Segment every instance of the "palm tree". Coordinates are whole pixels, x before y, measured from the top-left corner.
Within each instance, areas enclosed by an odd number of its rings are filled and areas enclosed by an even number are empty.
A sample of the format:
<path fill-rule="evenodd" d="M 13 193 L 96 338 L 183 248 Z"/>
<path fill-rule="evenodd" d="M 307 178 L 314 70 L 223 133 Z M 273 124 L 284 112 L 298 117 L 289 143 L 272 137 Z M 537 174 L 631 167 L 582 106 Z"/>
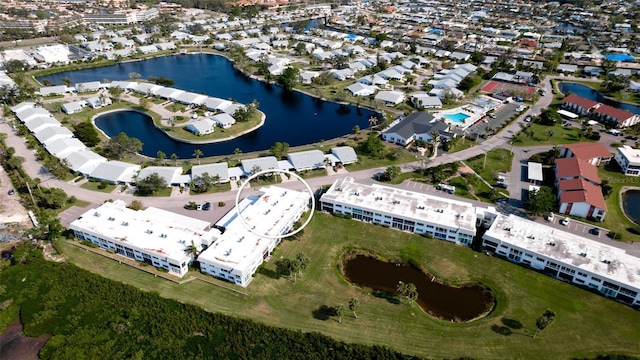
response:
<path fill-rule="evenodd" d="M 553 138 L 554 132 L 552 130 L 548 130 L 547 133 L 547 140 L 551 138 L 552 136 Z"/>
<path fill-rule="evenodd" d="M 399 281 L 396 289 L 399 294 L 403 297 L 406 296 L 408 289 L 408 284 L 403 282 L 404 281 Z"/>
<path fill-rule="evenodd" d="M 353 312 L 355 319 L 358 319 L 358 317 L 356 313 L 356 311 L 359 305 L 359 300 L 356 298 L 351 298 L 349 302 L 349 309 Z"/>
<path fill-rule="evenodd" d="M 410 304 L 412 304 L 417 300 L 418 296 L 417 288 L 416 287 L 413 283 L 409 283 L 408 285 L 407 283 L 407 298 L 410 302 Z"/>
<path fill-rule="evenodd" d="M 177 166 L 177 162 L 178 158 L 177 154 L 173 153 L 172 152 L 171 159 L 172 160 L 174 161 L 174 166 Z"/>
<path fill-rule="evenodd" d="M 336 316 L 338 316 L 339 322 L 340 324 L 342 321 L 342 316 L 343 316 L 346 309 L 344 305 L 342 304 L 340 304 L 335 307 Z"/>
<path fill-rule="evenodd" d="M 158 163 L 162 163 L 160 164 L 165 165 L 164 161 L 166 158 L 166 154 L 164 152 L 160 151 L 158 151 L 157 154 Z"/>
<path fill-rule="evenodd" d="M 203 154 L 203 153 L 200 149 L 196 149 L 193 154 L 193 155 L 198 161 L 199 166 L 200 164 L 200 158 Z"/>

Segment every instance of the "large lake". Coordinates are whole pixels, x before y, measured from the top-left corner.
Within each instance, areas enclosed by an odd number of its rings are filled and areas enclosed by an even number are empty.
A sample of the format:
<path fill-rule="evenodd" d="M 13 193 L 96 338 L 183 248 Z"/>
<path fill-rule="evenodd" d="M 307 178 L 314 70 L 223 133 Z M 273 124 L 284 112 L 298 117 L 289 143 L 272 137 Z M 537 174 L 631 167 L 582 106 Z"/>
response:
<path fill-rule="evenodd" d="M 266 114 L 266 123 L 259 129 L 247 135 L 225 142 L 202 145 L 186 144 L 171 140 L 162 133 L 150 129 L 152 123 L 137 116 L 128 116 L 109 115 L 96 123 L 108 136 L 114 136 L 121 132 L 138 137 L 143 143 L 142 155 L 155 157 L 158 151 L 162 151 L 168 155 L 175 153 L 181 158 L 191 158 L 195 149 L 201 149 L 205 156 L 233 154 L 235 147 L 245 152 L 266 150 L 278 141 L 286 142 L 293 146 L 308 144 L 349 134 L 355 125 L 365 128 L 369 125 L 368 119 L 375 114 L 370 110 L 323 101 L 298 92 L 287 92 L 278 86 L 264 83 L 247 77 L 233 68 L 232 63 L 223 57 L 209 54 L 192 54 L 161 57 L 142 61 L 122 63 L 112 66 L 61 73 L 40 77 L 40 81 L 47 79 L 56 84 L 61 84 L 64 78 L 70 79 L 72 83 L 92 81 L 102 81 L 127 80 L 132 72 L 138 73 L 144 78 L 163 76 L 174 81 L 176 88 L 226 99 L 232 99 L 242 103 L 251 103 L 254 99 L 258 101 L 260 110 Z M 167 137 L 160 141 L 159 136 Z"/>
<path fill-rule="evenodd" d="M 605 97 L 599 92 L 587 86 L 578 83 L 568 82 L 559 82 L 558 86 L 561 92 L 566 95 L 572 93 L 583 98 L 602 103 L 625 110 L 635 114 L 640 114 L 640 106 L 632 104 L 615 101 Z"/>

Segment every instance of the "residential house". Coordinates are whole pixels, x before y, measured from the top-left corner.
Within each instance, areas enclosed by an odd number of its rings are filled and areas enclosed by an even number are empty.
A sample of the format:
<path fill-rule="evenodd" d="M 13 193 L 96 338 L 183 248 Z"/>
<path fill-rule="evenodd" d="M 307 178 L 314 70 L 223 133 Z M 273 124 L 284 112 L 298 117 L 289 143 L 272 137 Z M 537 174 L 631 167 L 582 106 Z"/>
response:
<path fill-rule="evenodd" d="M 383 103 L 388 106 L 395 106 L 401 103 L 405 100 L 405 94 L 400 91 L 380 91 L 375 97 L 374 99 Z"/>
<path fill-rule="evenodd" d="M 222 163 L 217 163 L 201 165 L 194 165 L 191 170 L 191 174 L 192 180 L 198 177 L 203 177 L 206 173 L 213 178 L 217 178 L 218 183 L 225 183 L 230 181 L 229 171 L 228 164 L 225 162 Z"/>
<path fill-rule="evenodd" d="M 140 165 L 111 160 L 99 164 L 90 174 L 90 178 L 100 181 L 104 181 L 113 184 L 125 185 L 133 183 L 137 174 L 141 169 Z"/>
<path fill-rule="evenodd" d="M 421 111 L 413 113 L 384 130 L 382 134 L 382 140 L 406 146 L 415 140 L 421 140 L 427 142 L 433 141 L 433 134 L 438 133 L 439 136 L 447 138 L 451 137 L 449 130 L 449 126 L 445 123 L 436 119 L 428 112 Z"/>
<path fill-rule="evenodd" d="M 228 128 L 235 124 L 236 122 L 235 118 L 233 118 L 230 114 L 226 113 L 221 113 L 215 115 L 210 118 L 216 125 L 222 128 Z"/>
<path fill-rule="evenodd" d="M 375 94 L 379 87 L 371 85 L 367 85 L 360 83 L 356 82 L 356 83 L 350 85 L 345 89 L 348 91 L 353 95 L 351 96 L 369 96 Z"/>
<path fill-rule="evenodd" d="M 325 155 L 319 150 L 309 150 L 307 151 L 297 152 L 288 154 L 287 158 L 292 165 L 295 171 L 301 171 L 317 169 L 324 168 L 326 164 L 325 163 Z"/>
<path fill-rule="evenodd" d="M 216 122 L 210 118 L 204 118 L 191 122 L 185 126 L 185 129 L 195 134 L 196 135 L 200 136 L 212 133 L 215 131 Z"/>
<path fill-rule="evenodd" d="M 603 145 L 599 143 L 577 143 L 575 144 L 559 145 L 560 155 L 561 158 L 572 157 L 576 157 L 586 161 L 592 165 L 599 166 L 602 164 L 608 164 L 612 157 L 611 152 Z"/>

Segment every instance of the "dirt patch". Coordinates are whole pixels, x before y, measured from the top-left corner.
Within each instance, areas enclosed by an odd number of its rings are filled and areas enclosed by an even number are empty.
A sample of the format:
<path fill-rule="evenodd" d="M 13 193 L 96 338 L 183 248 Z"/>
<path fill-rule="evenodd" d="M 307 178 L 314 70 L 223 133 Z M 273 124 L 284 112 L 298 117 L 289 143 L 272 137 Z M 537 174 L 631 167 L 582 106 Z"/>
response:
<path fill-rule="evenodd" d="M 31 228 L 32 225 L 26 210 L 20 202 L 20 196 L 16 193 L 9 195 L 8 192 L 14 188 L 4 168 L 0 167 L 0 224 L 9 224 L 14 223 Z"/>
<path fill-rule="evenodd" d="M 38 353 L 47 341 L 51 338 L 51 334 L 45 334 L 35 338 L 25 336 L 22 332 L 23 326 L 19 320 L 15 320 L 0 336 L 0 347 L 3 359 L 37 360 L 39 359 Z"/>

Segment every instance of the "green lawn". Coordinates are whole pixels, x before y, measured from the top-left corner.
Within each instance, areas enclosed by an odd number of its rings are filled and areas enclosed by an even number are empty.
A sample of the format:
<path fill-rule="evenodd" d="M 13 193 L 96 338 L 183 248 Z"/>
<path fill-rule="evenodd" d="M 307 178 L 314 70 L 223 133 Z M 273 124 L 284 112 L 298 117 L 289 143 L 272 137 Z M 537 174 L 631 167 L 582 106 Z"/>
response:
<path fill-rule="evenodd" d="M 116 185 L 112 184 L 104 183 L 105 187 L 101 188 L 101 182 L 91 181 L 89 181 L 81 185 L 81 187 L 89 190 L 102 192 L 107 193 L 111 193 L 116 187 Z"/>
<path fill-rule="evenodd" d="M 433 358 L 454 358 L 463 357 L 503 359 L 550 359 L 584 357 L 594 357 L 598 354 L 614 352 L 640 356 L 640 312 L 611 300 L 511 263 L 475 252 L 468 248 L 355 221 L 335 218 L 326 214 L 316 213 L 299 241 L 283 241 L 276 250 L 271 261 L 265 264 L 246 290 L 248 297 L 199 281 L 192 281 L 179 285 L 153 276 L 62 242 L 61 249 L 70 260 L 82 267 L 116 280 L 184 302 L 197 304 L 206 310 L 231 314 L 272 325 L 327 334 L 342 341 L 389 346 L 406 353 Z M 337 259 L 344 249 L 351 246 L 367 249 L 385 258 L 398 258 L 400 253 L 410 256 L 438 278 L 454 284 L 476 279 L 494 290 L 497 300 L 497 307 L 485 318 L 468 323 L 458 324 L 433 319 L 414 306 L 395 304 L 371 295 L 369 291 L 349 284 L 339 273 Z M 295 284 L 288 278 L 278 276 L 275 271 L 275 259 L 291 258 L 301 251 L 311 259 L 309 267 Z M 357 321 L 348 313 L 340 324 L 335 319 L 321 320 L 313 318 L 312 312 L 323 305 L 347 304 L 352 296 L 360 299 Z M 536 318 L 549 308 L 558 313 L 555 322 L 534 339 L 530 335 L 534 333 Z M 501 328 L 514 323 L 523 325 L 511 329 L 511 335 L 503 335 Z"/>
<path fill-rule="evenodd" d="M 529 128 L 535 133 L 531 137 L 520 135 L 518 140 L 514 141 L 516 146 L 528 146 L 551 145 L 565 144 L 581 142 L 590 142 L 594 141 L 583 137 L 579 137 L 580 128 L 572 127 L 565 127 L 560 125 L 548 126 L 532 123 Z M 548 131 L 552 131 L 553 135 L 549 137 Z"/>
<path fill-rule="evenodd" d="M 513 155 L 508 149 L 497 148 L 486 153 L 486 162 L 485 159 L 485 155 L 480 155 L 467 160 L 464 162 L 489 183 L 492 183 L 496 180 L 498 172 L 507 172 L 511 171 L 511 166 Z"/>
<path fill-rule="evenodd" d="M 617 164 L 598 167 L 598 174 L 602 180 L 607 180 L 613 189 L 612 193 L 605 199 L 607 207 L 607 213 L 604 222 L 593 223 L 604 227 L 612 231 L 620 233 L 622 237 L 621 241 L 640 241 L 639 237 L 627 231 L 628 228 L 640 226 L 627 218 L 621 206 L 621 196 L 620 191 L 622 187 L 633 187 L 640 188 L 640 179 L 636 177 L 627 176 L 621 173 Z"/>
<path fill-rule="evenodd" d="M 190 192 L 190 196 L 191 195 L 212 194 L 222 192 L 226 192 L 231 190 L 231 184 L 232 183 L 228 182 L 227 183 L 223 183 L 211 186 L 207 192 L 201 193 L 194 192 L 191 188 Z"/>
<path fill-rule="evenodd" d="M 473 200 L 477 200 L 485 202 L 493 203 L 495 199 L 500 194 L 492 195 L 490 186 L 488 186 L 475 175 L 470 174 L 464 177 L 462 176 L 457 176 L 448 180 L 448 184 L 456 187 L 455 195 Z"/>
<path fill-rule="evenodd" d="M 345 165 L 345 168 L 349 171 L 356 171 L 378 167 L 387 167 L 391 165 L 403 164 L 410 162 L 418 161 L 417 154 L 413 153 L 404 150 L 400 153 L 401 155 L 397 158 L 399 159 L 391 160 L 387 158 L 382 159 L 374 158 L 364 155 L 358 154 L 358 161 L 357 163 Z M 390 145 L 386 147 L 390 150 Z"/>

